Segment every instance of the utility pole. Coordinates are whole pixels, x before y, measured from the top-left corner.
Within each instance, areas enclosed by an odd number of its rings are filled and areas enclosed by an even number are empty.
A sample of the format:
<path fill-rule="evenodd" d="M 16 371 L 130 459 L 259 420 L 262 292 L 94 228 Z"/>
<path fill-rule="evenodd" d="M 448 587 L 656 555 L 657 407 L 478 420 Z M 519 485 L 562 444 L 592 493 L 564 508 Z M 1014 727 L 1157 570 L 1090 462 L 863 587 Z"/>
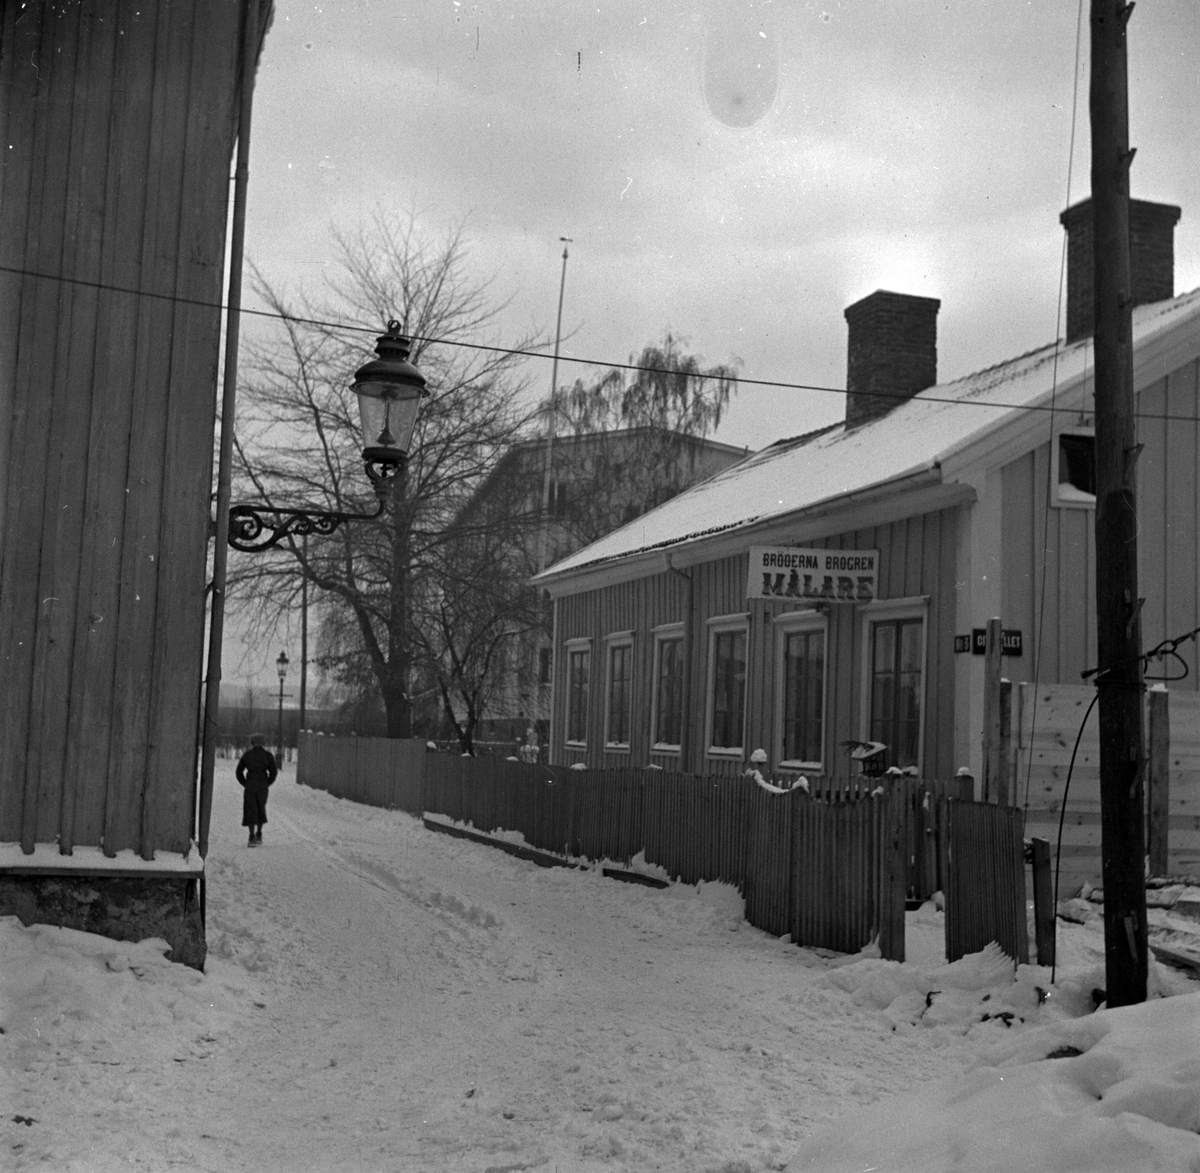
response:
<path fill-rule="evenodd" d="M 1110 1008 L 1145 1001 L 1147 984 L 1147 943 L 1144 865 L 1145 842 L 1144 821 L 1143 672 L 1137 577 L 1136 449 L 1134 416 L 1129 221 L 1129 172 L 1134 152 L 1129 150 L 1126 27 L 1134 5 L 1118 0 L 1091 0 L 1091 54 L 1090 109 L 1092 149 L 1091 178 L 1093 217 L 1096 462 L 1096 561 L 1102 846 L 1107 1001 Z"/>
<path fill-rule="evenodd" d="M 564 236 L 559 238 L 564 244 L 556 324 L 555 340 L 552 363 L 551 392 L 548 423 L 548 434 L 545 454 L 542 502 L 542 516 L 539 534 L 539 548 L 537 569 L 539 573 L 545 569 L 549 556 L 549 523 L 551 508 L 552 473 L 557 411 L 556 404 L 558 363 L 560 347 L 562 314 L 565 288 L 565 280 L 568 257 L 568 246 L 573 240 Z"/>

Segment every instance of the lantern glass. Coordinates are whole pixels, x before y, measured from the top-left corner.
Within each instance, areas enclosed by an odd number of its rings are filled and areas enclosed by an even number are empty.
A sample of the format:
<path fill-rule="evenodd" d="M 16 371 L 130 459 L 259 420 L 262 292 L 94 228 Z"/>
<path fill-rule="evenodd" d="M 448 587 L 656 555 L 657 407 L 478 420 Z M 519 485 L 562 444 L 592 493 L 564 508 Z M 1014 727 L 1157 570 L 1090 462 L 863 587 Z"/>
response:
<path fill-rule="evenodd" d="M 421 387 L 387 382 L 373 382 L 357 382 L 354 389 L 358 397 L 364 448 L 394 453 L 398 461 L 408 453 L 423 391 Z"/>
<path fill-rule="evenodd" d="M 283 681 L 286 676 L 290 661 L 285 652 L 281 652 L 276 662 L 279 679 Z"/>

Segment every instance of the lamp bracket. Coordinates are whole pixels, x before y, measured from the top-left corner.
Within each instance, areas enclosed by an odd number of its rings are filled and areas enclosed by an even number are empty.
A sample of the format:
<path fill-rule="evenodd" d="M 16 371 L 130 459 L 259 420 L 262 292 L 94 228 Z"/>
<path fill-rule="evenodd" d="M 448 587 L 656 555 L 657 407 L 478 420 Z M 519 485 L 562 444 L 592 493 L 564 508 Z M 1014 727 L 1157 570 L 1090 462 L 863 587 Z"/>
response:
<path fill-rule="evenodd" d="M 234 505 L 229 512 L 229 546 L 244 552 L 257 552 L 270 549 L 291 538 L 314 534 L 321 536 L 331 535 L 343 522 L 377 520 L 385 511 L 393 486 L 404 470 L 404 461 L 396 461 L 392 452 L 377 453 L 369 449 L 363 452 L 366 473 L 372 484 L 379 507 L 372 513 L 261 508 L 245 504 Z"/>
<path fill-rule="evenodd" d="M 256 552 L 270 549 L 290 538 L 313 534 L 324 536 L 331 534 L 345 521 L 374 520 L 380 517 L 386 508 L 386 496 L 379 498 L 379 507 L 372 513 L 262 509 L 243 504 L 232 506 L 229 515 L 229 546 L 241 551 Z"/>

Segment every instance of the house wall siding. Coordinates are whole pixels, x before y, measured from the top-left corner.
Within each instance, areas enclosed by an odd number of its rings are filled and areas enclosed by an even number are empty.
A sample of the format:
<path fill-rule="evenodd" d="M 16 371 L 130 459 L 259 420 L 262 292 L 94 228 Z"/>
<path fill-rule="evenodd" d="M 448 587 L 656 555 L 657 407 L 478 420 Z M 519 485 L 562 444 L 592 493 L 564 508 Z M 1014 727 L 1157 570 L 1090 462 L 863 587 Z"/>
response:
<path fill-rule="evenodd" d="M 1015 679 L 1078 685 L 1083 671 L 1097 663 L 1096 620 L 1095 513 L 1093 509 L 1047 507 L 1052 451 L 1049 441 L 1003 468 L 1002 576 L 1002 618 L 1006 627 L 1018 628 L 1025 634 L 1025 654 L 1020 660 L 1006 661 L 1005 673 Z M 1197 424 L 1197 362 L 1192 361 L 1142 390 L 1138 398 L 1138 442 L 1144 445 L 1137 464 L 1139 592 L 1146 600 L 1141 613 L 1143 647 L 1191 630 L 1200 623 L 1197 585 L 1200 580 L 1200 476 L 1200 429 Z M 1191 671 L 1173 686 L 1194 692 L 1200 685 L 1194 642 L 1181 649 Z"/>
<path fill-rule="evenodd" d="M 155 850 L 186 851 L 192 831 L 214 419 L 229 168 L 235 131 L 242 4 L 183 2 L 136 11 L 97 4 L 6 6 L 0 14 L 0 118 L 7 127 L 5 168 L 0 176 L 0 258 L 9 269 L 0 280 L 0 416 L 10 428 L 0 439 L 0 667 L 0 841 L 100 847 L 110 854 L 129 848 L 152 860 Z"/>
<path fill-rule="evenodd" d="M 748 553 L 696 565 L 688 570 L 693 590 L 691 701 L 685 714 L 693 749 L 690 762 L 681 764 L 678 755 L 653 754 L 650 748 L 655 627 L 687 618 L 687 586 L 680 575 L 668 572 L 559 598 L 551 749 L 553 761 L 601 766 L 655 764 L 717 774 L 740 773 L 751 750 L 763 746 L 775 762 L 780 755 L 775 726 L 778 645 L 775 616 L 804 608 L 803 604 L 746 599 Z M 885 525 L 835 535 L 804 545 L 880 550 L 880 599 L 927 597 L 924 744 L 924 772 L 945 777 L 953 775 L 955 570 L 958 511 L 951 508 Z M 746 737 L 741 758 L 706 756 L 709 619 L 736 614 L 748 615 Z M 828 612 L 828 679 L 824 741 L 825 771 L 844 775 L 849 769 L 843 742 L 861 737 L 864 612 L 857 606 L 833 605 Z M 606 685 L 605 636 L 630 629 L 634 634 L 634 666 L 630 752 L 605 752 L 602 744 Z M 582 637 L 593 641 L 588 750 L 565 747 L 567 641 Z"/>

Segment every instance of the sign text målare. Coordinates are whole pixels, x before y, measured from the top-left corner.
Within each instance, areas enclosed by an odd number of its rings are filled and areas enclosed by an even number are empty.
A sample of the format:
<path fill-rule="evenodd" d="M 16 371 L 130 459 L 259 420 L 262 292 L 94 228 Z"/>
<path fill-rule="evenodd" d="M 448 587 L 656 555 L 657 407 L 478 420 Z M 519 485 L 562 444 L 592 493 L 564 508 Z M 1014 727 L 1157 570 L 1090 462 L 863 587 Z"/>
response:
<path fill-rule="evenodd" d="M 747 594 L 749 599 L 792 599 L 818 601 L 859 603 L 873 601 L 877 595 L 879 551 L 789 547 L 752 547 L 749 552 Z"/>

